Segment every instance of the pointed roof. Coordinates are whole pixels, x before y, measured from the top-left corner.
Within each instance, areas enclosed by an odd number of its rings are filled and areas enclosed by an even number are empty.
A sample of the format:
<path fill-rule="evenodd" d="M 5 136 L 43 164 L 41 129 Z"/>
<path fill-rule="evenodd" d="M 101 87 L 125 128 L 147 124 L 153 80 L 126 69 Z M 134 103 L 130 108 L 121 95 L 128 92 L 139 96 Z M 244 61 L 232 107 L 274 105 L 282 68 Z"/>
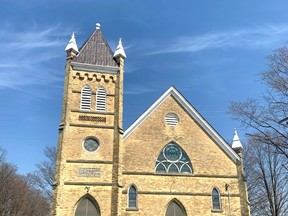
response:
<path fill-rule="evenodd" d="M 127 58 L 126 54 L 122 45 L 122 40 L 120 37 L 118 44 L 118 45 L 115 52 L 114 53 L 113 57 L 116 58 L 122 56 L 120 57 Z"/>
<path fill-rule="evenodd" d="M 128 138 L 150 115 L 162 104 L 165 102 L 168 97 L 172 96 L 183 108 L 198 124 L 219 146 L 234 162 L 241 160 L 237 154 L 230 146 L 217 132 L 200 114 L 172 85 L 161 97 L 136 120 L 124 133 L 124 140 Z"/>
<path fill-rule="evenodd" d="M 71 36 L 71 38 L 67 45 L 65 49 L 66 52 L 72 49 L 73 50 L 77 52 L 77 53 L 79 52 L 78 47 L 76 41 L 74 31 Z"/>
<path fill-rule="evenodd" d="M 100 24 L 96 23 L 96 28 L 95 30 L 84 44 L 80 49 L 79 53 L 73 60 L 73 62 L 92 65 L 107 66 L 116 67 L 118 66 L 116 62 L 113 57 L 113 53 L 110 47 L 104 37 L 100 29 Z"/>
<path fill-rule="evenodd" d="M 236 128 L 234 131 L 234 135 L 232 143 L 232 148 L 235 149 L 242 149 L 243 147 L 238 136 Z"/>

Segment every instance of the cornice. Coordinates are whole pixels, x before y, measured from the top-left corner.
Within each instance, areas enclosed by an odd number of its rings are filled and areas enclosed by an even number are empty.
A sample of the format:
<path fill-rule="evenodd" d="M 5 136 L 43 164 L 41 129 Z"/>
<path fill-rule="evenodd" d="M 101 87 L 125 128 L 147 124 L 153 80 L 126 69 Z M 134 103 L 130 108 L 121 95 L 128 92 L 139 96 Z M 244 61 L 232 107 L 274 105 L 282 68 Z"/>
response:
<path fill-rule="evenodd" d="M 71 62 L 71 65 L 74 70 L 90 72 L 106 73 L 109 74 L 115 74 L 119 71 L 119 67 L 106 66 L 96 65 L 81 63 L 75 62 Z"/>

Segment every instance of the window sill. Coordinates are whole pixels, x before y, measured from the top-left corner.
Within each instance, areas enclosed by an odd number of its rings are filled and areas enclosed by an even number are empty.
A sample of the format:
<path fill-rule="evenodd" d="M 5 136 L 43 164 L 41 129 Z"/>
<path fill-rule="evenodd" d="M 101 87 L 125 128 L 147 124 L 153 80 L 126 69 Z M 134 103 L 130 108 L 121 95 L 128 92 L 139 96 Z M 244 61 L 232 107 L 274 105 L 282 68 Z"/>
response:
<path fill-rule="evenodd" d="M 221 209 L 212 209 L 211 212 L 216 213 L 223 213 L 223 210 Z"/>
<path fill-rule="evenodd" d="M 135 207 L 129 207 L 125 209 L 127 210 L 125 211 L 139 211 L 139 209 Z"/>

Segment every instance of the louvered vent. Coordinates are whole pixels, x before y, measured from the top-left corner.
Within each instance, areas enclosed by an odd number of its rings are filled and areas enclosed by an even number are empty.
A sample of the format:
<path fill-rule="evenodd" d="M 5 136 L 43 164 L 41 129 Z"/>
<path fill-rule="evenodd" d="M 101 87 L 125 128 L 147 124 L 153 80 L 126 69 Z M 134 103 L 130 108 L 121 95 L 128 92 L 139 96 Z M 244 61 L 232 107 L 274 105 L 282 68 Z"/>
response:
<path fill-rule="evenodd" d="M 82 89 L 81 94 L 81 102 L 80 109 L 83 110 L 90 110 L 91 108 L 91 93 L 92 95 L 91 88 L 89 86 L 85 85 Z"/>
<path fill-rule="evenodd" d="M 165 116 L 165 121 L 167 125 L 172 126 L 176 126 L 178 124 L 179 120 L 177 115 L 173 113 L 170 113 Z"/>
<path fill-rule="evenodd" d="M 96 96 L 96 111 L 104 111 L 102 112 L 106 111 L 106 92 L 104 88 L 102 87 L 101 87 L 97 89 Z"/>

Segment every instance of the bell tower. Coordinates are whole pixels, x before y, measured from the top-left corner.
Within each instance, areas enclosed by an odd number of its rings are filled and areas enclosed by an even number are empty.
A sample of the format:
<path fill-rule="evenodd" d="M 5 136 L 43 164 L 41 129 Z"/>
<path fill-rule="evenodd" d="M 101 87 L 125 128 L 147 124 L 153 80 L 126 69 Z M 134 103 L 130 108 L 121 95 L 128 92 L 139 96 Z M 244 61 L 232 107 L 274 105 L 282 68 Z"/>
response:
<path fill-rule="evenodd" d="M 123 106 L 123 84 L 124 62 L 126 55 L 122 45 L 121 38 L 114 54 L 104 37 L 100 29 L 100 24 L 96 24 L 96 28 L 81 48 L 78 50 L 74 32 L 65 50 L 67 54 L 66 58 L 64 90 L 61 121 L 59 127 L 58 150 L 56 165 L 55 180 L 53 194 L 52 215 L 90 215 L 91 211 L 94 215 L 118 215 L 118 211 L 121 191 L 121 154 L 123 130 L 122 126 Z"/>

